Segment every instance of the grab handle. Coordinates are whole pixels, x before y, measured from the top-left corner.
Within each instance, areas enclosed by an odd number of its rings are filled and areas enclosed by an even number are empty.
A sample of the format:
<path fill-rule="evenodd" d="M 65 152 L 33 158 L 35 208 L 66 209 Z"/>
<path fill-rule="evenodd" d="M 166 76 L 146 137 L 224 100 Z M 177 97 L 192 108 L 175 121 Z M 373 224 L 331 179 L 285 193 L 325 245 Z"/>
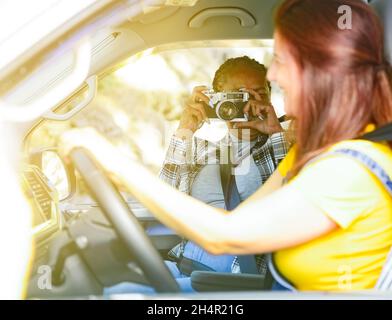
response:
<path fill-rule="evenodd" d="M 231 16 L 239 19 L 242 27 L 247 27 L 247 28 L 255 26 L 256 22 L 254 18 L 251 14 L 244 10 L 239 8 L 209 8 L 211 9 L 206 9 L 202 11 L 192 18 L 189 23 L 189 28 L 199 28 L 203 26 L 206 21 L 211 18 L 225 16 Z"/>
<path fill-rule="evenodd" d="M 47 112 L 43 115 L 43 118 L 51 120 L 64 121 L 65 121 L 69 119 L 88 105 L 90 104 L 96 95 L 97 89 L 97 76 L 93 76 L 89 77 L 86 81 L 86 82 L 88 86 L 88 95 L 85 100 L 80 103 L 72 109 L 71 110 L 64 114 L 58 114 L 51 110 Z"/>

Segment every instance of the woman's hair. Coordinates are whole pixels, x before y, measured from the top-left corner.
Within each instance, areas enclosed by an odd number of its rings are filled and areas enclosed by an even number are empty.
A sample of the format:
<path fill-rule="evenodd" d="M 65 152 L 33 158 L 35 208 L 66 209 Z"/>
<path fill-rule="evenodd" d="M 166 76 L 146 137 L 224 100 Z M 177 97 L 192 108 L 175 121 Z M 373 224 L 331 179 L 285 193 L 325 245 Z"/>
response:
<path fill-rule="evenodd" d="M 300 80 L 299 99 L 289 102 L 297 112 L 294 125 L 297 150 L 295 166 L 288 177 L 294 177 L 308 161 L 318 155 L 331 145 L 340 141 L 360 137 L 368 124 L 374 124 L 378 127 L 392 122 L 392 69 L 385 56 L 384 45 L 384 33 L 380 21 L 370 6 L 360 0 L 286 0 L 278 9 L 275 20 L 276 30 L 298 67 Z M 339 29 L 339 8 L 344 5 L 350 7 L 352 12 L 352 29 Z"/>
<path fill-rule="evenodd" d="M 267 70 L 265 66 L 256 60 L 251 58 L 247 56 L 238 57 L 229 59 L 224 62 L 219 68 L 216 72 L 214 78 L 213 83 L 213 87 L 214 91 L 221 91 L 223 86 L 226 82 L 228 77 L 233 76 L 233 71 L 236 71 L 241 68 L 253 69 L 259 71 L 261 76 L 265 78 L 267 77 Z M 266 80 L 267 84 L 270 90 L 270 83 Z"/>

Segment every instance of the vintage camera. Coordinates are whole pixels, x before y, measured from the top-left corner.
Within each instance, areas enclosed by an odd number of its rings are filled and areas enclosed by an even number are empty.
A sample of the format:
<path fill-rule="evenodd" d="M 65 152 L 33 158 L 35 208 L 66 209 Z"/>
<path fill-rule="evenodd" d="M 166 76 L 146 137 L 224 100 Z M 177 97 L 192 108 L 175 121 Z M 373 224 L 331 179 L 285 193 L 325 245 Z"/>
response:
<path fill-rule="evenodd" d="M 244 121 L 248 121 L 246 114 L 244 114 L 243 110 L 249 99 L 249 92 L 216 92 L 209 90 L 203 92 L 210 100 L 210 104 L 205 106 L 206 111 L 208 118 L 215 119 L 217 118 L 226 121 L 237 122 Z"/>

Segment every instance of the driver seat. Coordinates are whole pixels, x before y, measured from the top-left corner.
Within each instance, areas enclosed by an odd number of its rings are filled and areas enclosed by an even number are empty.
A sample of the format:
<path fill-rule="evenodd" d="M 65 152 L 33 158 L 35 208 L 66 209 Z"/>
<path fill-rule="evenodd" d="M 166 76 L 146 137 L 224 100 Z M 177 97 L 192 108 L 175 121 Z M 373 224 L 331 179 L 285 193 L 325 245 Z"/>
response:
<path fill-rule="evenodd" d="M 191 282 L 192 286 L 195 290 L 200 292 L 215 291 L 242 291 L 267 290 L 271 288 L 273 281 L 272 276 L 268 273 L 266 277 L 260 275 L 246 274 L 240 274 L 220 273 L 204 271 L 196 271 L 191 274 Z M 384 24 L 385 32 L 385 39 L 386 55 L 390 62 L 392 62 L 392 0 L 372 0 L 370 4 L 375 10 L 380 17 Z M 377 290 L 392 290 L 392 247 L 375 288 Z"/>

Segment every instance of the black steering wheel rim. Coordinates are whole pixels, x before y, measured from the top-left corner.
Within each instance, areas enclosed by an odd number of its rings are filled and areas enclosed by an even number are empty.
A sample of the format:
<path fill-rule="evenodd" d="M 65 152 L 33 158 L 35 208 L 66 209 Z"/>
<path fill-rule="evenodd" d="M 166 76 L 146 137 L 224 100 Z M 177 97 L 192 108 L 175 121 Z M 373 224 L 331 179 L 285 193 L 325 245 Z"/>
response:
<path fill-rule="evenodd" d="M 106 175 L 102 168 L 94 161 L 94 157 L 85 149 L 81 148 L 76 148 L 71 151 L 70 156 L 72 162 L 84 180 L 91 194 L 95 199 L 103 212 L 114 228 L 116 232 L 138 264 L 143 271 L 146 278 L 157 292 L 168 292 L 173 293 L 180 292 L 179 286 L 161 257 L 135 216 L 119 192 Z"/>

